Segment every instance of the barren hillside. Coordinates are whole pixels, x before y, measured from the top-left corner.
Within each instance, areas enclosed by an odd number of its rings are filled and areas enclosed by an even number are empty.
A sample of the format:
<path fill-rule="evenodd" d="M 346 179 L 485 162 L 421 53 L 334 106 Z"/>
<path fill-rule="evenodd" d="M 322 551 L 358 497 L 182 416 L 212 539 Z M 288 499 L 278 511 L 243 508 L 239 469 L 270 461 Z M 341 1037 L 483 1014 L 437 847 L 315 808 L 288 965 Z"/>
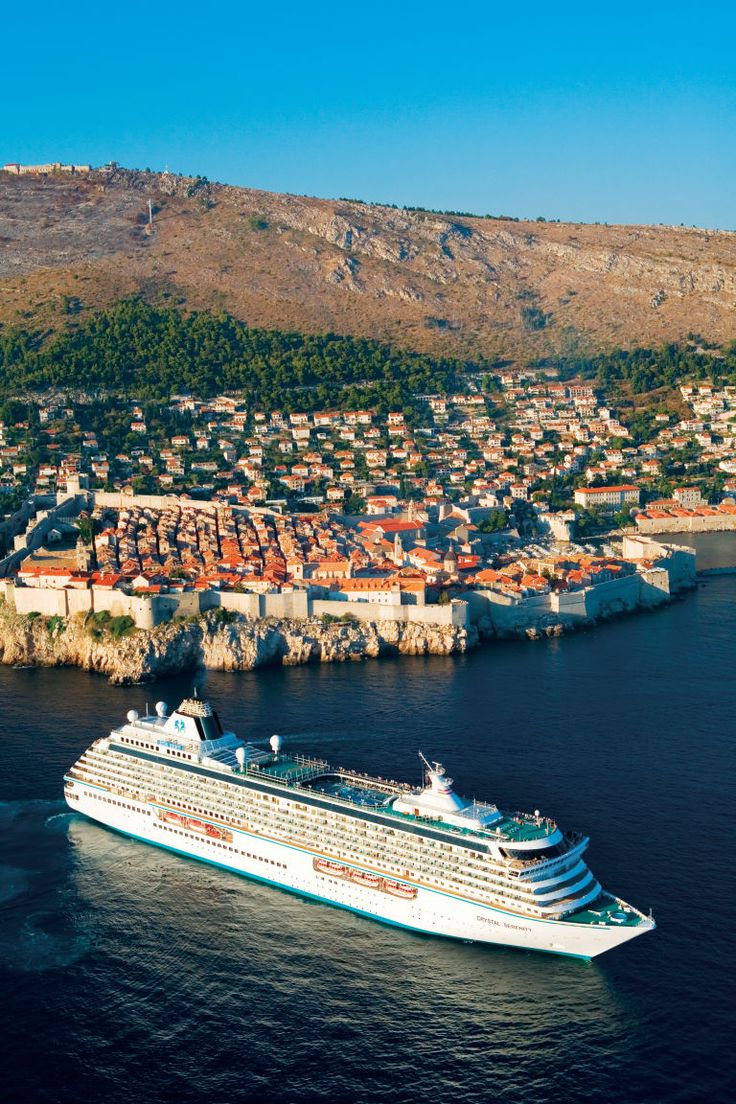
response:
<path fill-rule="evenodd" d="M 227 310 L 253 325 L 374 337 L 423 351 L 454 355 L 527 357 L 678 340 L 692 331 L 719 342 L 736 338 L 736 234 L 685 228 L 544 223 L 451 216 L 256 191 L 166 175 L 117 170 L 80 177 L 16 177 L 0 171 L 0 321 L 58 326 L 73 312 L 103 306 L 135 291 L 151 301 Z M 154 206 L 153 229 L 147 227 L 149 198 Z"/>

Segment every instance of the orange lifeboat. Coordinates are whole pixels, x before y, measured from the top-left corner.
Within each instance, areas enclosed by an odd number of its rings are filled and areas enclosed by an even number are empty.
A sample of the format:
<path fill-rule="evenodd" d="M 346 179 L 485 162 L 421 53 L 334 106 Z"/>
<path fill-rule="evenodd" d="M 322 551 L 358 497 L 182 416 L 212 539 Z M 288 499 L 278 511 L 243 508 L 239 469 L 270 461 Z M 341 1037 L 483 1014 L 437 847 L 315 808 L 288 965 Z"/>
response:
<path fill-rule="evenodd" d="M 185 826 L 187 825 L 187 818 L 175 812 L 168 810 L 158 810 L 157 815 L 159 819 L 167 823 L 175 824 Z"/>
<path fill-rule="evenodd" d="M 313 863 L 314 869 L 318 872 L 334 876 L 343 877 L 346 873 L 346 868 L 341 864 L 325 859 L 316 859 Z"/>
<path fill-rule="evenodd" d="M 414 899 L 417 895 L 417 891 L 416 887 L 402 883 L 389 880 L 384 880 L 384 888 L 386 892 L 394 896 L 404 899 Z"/>
<path fill-rule="evenodd" d="M 370 888 L 379 888 L 382 879 L 377 875 L 368 872 L 357 870 L 350 871 L 350 879 L 357 884 Z"/>

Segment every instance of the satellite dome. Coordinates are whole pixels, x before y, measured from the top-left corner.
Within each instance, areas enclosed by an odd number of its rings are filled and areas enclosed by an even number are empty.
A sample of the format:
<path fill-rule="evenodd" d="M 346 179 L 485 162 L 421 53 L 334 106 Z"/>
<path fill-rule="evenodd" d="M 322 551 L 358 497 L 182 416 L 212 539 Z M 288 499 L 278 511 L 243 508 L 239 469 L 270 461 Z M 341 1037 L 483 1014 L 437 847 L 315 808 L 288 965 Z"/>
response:
<path fill-rule="evenodd" d="M 168 713 L 168 704 L 164 701 L 160 701 L 156 703 L 155 709 L 157 716 L 162 719 L 166 717 Z"/>
<path fill-rule="evenodd" d="M 128 722 L 132 724 L 136 723 L 139 718 L 139 714 L 136 710 L 132 709 L 127 713 L 127 718 Z"/>
<path fill-rule="evenodd" d="M 244 747 L 240 746 L 235 749 L 235 756 L 241 770 L 244 766 L 245 758 L 245 751 Z"/>
<path fill-rule="evenodd" d="M 278 735 L 274 734 L 270 739 L 270 745 L 274 755 L 278 755 L 281 749 L 283 742 L 282 737 Z"/>

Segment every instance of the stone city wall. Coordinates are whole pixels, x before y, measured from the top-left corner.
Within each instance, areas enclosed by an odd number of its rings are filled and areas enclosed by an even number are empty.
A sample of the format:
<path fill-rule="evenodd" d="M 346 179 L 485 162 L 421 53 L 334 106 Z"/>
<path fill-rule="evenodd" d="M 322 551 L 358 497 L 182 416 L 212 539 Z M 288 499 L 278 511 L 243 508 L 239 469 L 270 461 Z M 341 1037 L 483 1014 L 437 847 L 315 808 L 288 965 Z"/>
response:
<path fill-rule="evenodd" d="M 642 608 L 652 608 L 670 600 L 669 574 L 663 566 L 653 568 L 577 591 L 553 592 L 520 598 L 490 590 L 480 590 L 465 593 L 463 597 L 468 603 L 471 624 L 476 624 L 481 630 L 500 636 L 527 635 L 559 627 L 568 628 Z"/>
<path fill-rule="evenodd" d="M 118 492 L 110 492 L 94 491 L 89 494 L 94 506 L 111 508 L 117 510 L 129 510 L 136 507 L 143 509 L 162 510 L 181 507 L 203 510 L 207 512 L 214 512 L 216 506 L 208 501 L 200 501 L 189 498 L 184 498 L 174 495 L 131 495 Z"/>
<path fill-rule="evenodd" d="M 116 492 L 95 491 L 80 492 L 85 495 L 90 508 L 105 507 L 117 510 L 130 510 L 134 508 L 155 510 L 159 511 L 178 508 L 201 511 L 207 513 L 214 513 L 223 504 L 209 500 L 201 500 L 169 494 L 161 495 L 133 495 Z M 272 515 L 280 511 L 267 507 L 261 507 L 252 505 L 230 504 L 229 508 L 236 512 L 246 512 L 253 515 L 258 514 Z"/>
<path fill-rule="evenodd" d="M 692 516 L 670 516 L 663 518 L 650 518 L 637 515 L 635 519 L 637 529 L 644 534 L 661 534 L 683 532 L 694 533 L 732 531 L 736 530 L 736 515 L 724 514 L 716 515 Z"/>
<path fill-rule="evenodd" d="M 25 530 L 14 537 L 14 550 L 0 561 L 0 578 L 6 577 L 16 572 L 24 559 L 41 546 L 50 530 L 61 523 L 61 519 L 78 515 L 86 499 L 78 496 L 53 498 L 55 496 L 35 496 L 29 511 Z M 38 509 L 42 503 L 49 505 L 51 509 Z"/>
<path fill-rule="evenodd" d="M 242 593 L 210 591 L 152 595 L 126 595 L 122 591 L 96 587 L 85 589 L 14 586 L 9 581 L 5 587 L 7 597 L 19 614 L 39 613 L 48 616 L 107 611 L 113 616 L 131 615 L 138 628 L 147 629 L 178 618 L 197 617 L 211 609 L 224 608 L 254 620 L 269 618 L 297 620 L 328 614 L 338 617 L 348 614 L 360 622 L 388 621 L 445 626 L 467 627 L 468 622 L 467 603 L 458 601 L 442 606 L 388 606 L 372 602 L 351 602 L 310 599 L 305 590 L 281 593 Z"/>
<path fill-rule="evenodd" d="M 653 560 L 657 566 L 667 570 L 671 592 L 676 592 L 694 586 L 696 581 L 696 550 L 688 546 L 660 542 L 643 535 L 623 537 L 622 552 L 624 558 L 633 560 L 646 559 Z"/>
<path fill-rule="evenodd" d="M 405 623 L 444 626 L 467 627 L 469 623 L 468 602 L 455 600 L 446 605 L 386 605 L 379 603 L 356 601 L 335 601 L 315 599 L 310 602 L 312 616 L 343 616 L 347 614 L 361 622 L 392 621 L 398 623 Z"/>
<path fill-rule="evenodd" d="M 6 595 L 18 614 L 27 615 L 33 613 L 49 616 L 68 617 L 78 613 L 84 614 L 107 611 L 114 617 L 126 615 L 132 617 L 138 628 L 151 629 L 157 623 L 152 598 L 124 594 L 119 591 L 98 588 L 84 589 L 63 588 L 17 587 L 7 586 Z"/>

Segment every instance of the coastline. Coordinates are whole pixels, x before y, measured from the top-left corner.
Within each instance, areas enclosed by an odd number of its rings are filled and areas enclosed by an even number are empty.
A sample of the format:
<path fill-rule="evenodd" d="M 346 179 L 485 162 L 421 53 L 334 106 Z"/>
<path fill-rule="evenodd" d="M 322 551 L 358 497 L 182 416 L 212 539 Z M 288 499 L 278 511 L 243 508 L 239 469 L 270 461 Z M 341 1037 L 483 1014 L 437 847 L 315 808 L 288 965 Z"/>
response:
<path fill-rule="evenodd" d="M 137 629 L 117 638 L 107 630 L 95 629 L 84 616 L 76 615 L 66 618 L 31 617 L 18 614 L 5 603 L 0 603 L 0 663 L 15 666 L 72 666 L 106 675 L 111 682 L 124 685 L 152 681 L 164 675 L 195 667 L 224 671 L 246 671 L 276 664 L 289 666 L 315 662 L 345 662 L 390 655 L 459 655 L 478 645 L 479 635 L 475 627 L 446 626 L 388 621 L 326 623 L 320 618 L 300 619 L 274 618 L 249 619 L 238 615 L 226 621 L 213 614 L 159 625 L 151 629 Z"/>
<path fill-rule="evenodd" d="M 211 670 L 239 672 L 275 665 L 292 666 L 310 663 L 336 663 L 394 656 L 461 655 L 484 644 L 544 640 L 584 631 L 620 618 L 661 608 L 679 595 L 662 596 L 656 604 L 640 603 L 635 606 L 611 605 L 594 616 L 572 622 L 546 617 L 502 629 L 485 619 L 468 627 L 377 620 L 373 622 L 326 622 L 322 619 L 248 618 L 238 615 L 226 620 L 215 613 L 161 624 L 151 629 L 136 629 L 119 638 L 106 629 L 95 628 L 88 618 L 78 614 L 66 618 L 19 615 L 6 603 L 0 601 L 0 664 L 21 667 L 53 667 L 72 666 L 106 676 L 114 684 L 127 685 L 151 682 L 167 675 L 198 667 Z"/>

